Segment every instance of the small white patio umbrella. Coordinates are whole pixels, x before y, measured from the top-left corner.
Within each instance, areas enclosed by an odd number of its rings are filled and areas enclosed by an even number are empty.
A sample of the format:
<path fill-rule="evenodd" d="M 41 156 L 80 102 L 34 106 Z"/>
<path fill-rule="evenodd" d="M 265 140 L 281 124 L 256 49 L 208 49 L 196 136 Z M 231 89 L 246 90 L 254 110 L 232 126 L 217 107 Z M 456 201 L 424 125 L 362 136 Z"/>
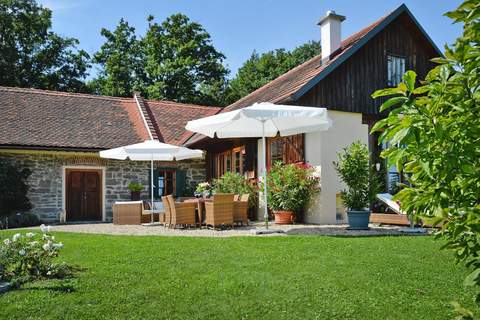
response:
<path fill-rule="evenodd" d="M 100 157 L 104 158 L 122 160 L 126 160 L 127 158 L 134 161 L 151 161 L 151 206 L 152 212 L 151 217 L 151 221 L 153 224 L 153 201 L 154 195 L 153 184 L 153 161 L 168 161 L 181 160 L 193 158 L 201 158 L 204 153 L 200 150 L 195 150 L 168 144 L 162 143 L 156 140 L 146 140 L 144 142 L 107 150 L 100 151 Z"/>
<path fill-rule="evenodd" d="M 263 151 L 262 157 L 263 165 L 264 199 L 264 215 L 266 227 L 268 227 L 267 189 L 266 170 L 266 137 L 274 137 L 278 134 L 284 136 L 326 130 L 331 126 L 331 121 L 327 115 L 327 109 L 323 108 L 319 108 L 283 105 L 276 105 L 272 103 L 262 102 L 264 103 L 256 103 L 251 106 L 237 110 L 223 113 L 188 122 L 185 129 L 202 134 L 212 138 L 216 135 L 219 138 L 258 137 L 262 137 Z"/>

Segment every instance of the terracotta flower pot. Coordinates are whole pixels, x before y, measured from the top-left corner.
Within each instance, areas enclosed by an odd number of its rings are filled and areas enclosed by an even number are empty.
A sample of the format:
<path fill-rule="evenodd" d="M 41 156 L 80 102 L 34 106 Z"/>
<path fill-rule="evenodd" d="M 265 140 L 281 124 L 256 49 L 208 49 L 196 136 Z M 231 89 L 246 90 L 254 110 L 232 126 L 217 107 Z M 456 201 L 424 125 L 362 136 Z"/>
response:
<path fill-rule="evenodd" d="M 291 224 L 294 222 L 295 216 L 293 211 L 282 210 L 280 211 L 274 211 L 275 219 L 275 223 L 278 224 Z"/>

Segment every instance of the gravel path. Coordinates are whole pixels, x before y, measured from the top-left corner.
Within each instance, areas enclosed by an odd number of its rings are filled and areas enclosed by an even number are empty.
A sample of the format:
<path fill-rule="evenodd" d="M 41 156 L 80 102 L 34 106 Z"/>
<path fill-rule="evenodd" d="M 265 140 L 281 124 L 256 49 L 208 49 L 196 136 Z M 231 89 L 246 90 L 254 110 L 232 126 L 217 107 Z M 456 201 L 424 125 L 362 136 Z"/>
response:
<path fill-rule="evenodd" d="M 372 236 L 395 235 L 405 235 L 399 227 L 389 226 L 377 226 L 371 225 L 370 230 L 347 230 L 346 225 L 304 225 L 300 224 L 292 225 L 279 225 L 271 224 L 270 229 L 278 232 L 276 233 L 258 235 L 255 231 L 264 230 L 263 224 L 256 222 L 247 227 L 237 227 L 234 229 L 223 230 L 201 229 L 169 229 L 159 225 L 152 226 L 134 225 L 114 225 L 110 223 L 73 224 L 57 225 L 52 226 L 52 231 L 115 235 L 159 236 L 211 237 L 253 236 L 276 236 L 299 235 L 316 235 L 339 236 Z"/>

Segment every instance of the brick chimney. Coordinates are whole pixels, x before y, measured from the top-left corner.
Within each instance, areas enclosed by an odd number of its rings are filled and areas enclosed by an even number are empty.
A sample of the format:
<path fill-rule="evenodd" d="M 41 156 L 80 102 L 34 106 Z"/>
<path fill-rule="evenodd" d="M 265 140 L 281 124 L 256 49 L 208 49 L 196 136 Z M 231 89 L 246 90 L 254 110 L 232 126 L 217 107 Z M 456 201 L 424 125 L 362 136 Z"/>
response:
<path fill-rule="evenodd" d="M 326 62 L 330 59 L 330 55 L 340 48 L 341 44 L 341 24 L 346 18 L 345 16 L 339 15 L 334 12 L 336 11 L 327 11 L 325 16 L 321 18 L 317 25 L 319 25 L 321 29 L 321 48 L 322 62 Z"/>

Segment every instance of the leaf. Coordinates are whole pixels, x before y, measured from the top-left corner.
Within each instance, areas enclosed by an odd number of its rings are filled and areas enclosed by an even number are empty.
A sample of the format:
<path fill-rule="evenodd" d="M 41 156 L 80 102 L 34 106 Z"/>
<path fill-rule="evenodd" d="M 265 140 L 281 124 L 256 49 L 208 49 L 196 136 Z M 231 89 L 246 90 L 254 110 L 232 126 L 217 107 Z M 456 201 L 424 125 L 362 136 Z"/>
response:
<path fill-rule="evenodd" d="M 461 165 L 461 167 L 462 171 L 468 174 L 475 174 L 476 172 L 475 168 L 472 166 L 468 164 L 465 164 Z"/>
<path fill-rule="evenodd" d="M 374 126 L 372 127 L 371 132 L 372 133 L 376 132 L 380 129 L 384 128 L 385 126 L 388 122 L 388 118 L 386 118 L 381 120 L 380 120 L 376 122 Z"/>
<path fill-rule="evenodd" d="M 422 86 L 418 87 L 412 91 L 412 93 L 418 95 L 423 94 L 429 91 L 430 91 L 430 87 L 428 86 Z"/>
<path fill-rule="evenodd" d="M 476 269 L 467 276 L 464 280 L 464 285 L 467 286 L 473 286 L 480 282 L 480 268 L 479 268 L 477 269 Z"/>
<path fill-rule="evenodd" d="M 403 75 L 403 80 L 405 84 L 407 87 L 408 91 L 412 92 L 415 88 L 415 84 L 417 75 L 414 71 L 410 70 Z"/>
<path fill-rule="evenodd" d="M 394 97 L 389 99 L 382 104 L 379 111 L 382 112 L 387 109 L 393 106 L 404 102 L 407 101 L 407 98 L 403 96 L 399 96 L 401 97 Z"/>
<path fill-rule="evenodd" d="M 403 91 L 398 88 L 387 88 L 385 89 L 381 89 L 376 91 L 372 94 L 372 98 L 375 99 L 379 97 L 395 95 L 401 94 L 404 95 L 404 91 Z"/>

